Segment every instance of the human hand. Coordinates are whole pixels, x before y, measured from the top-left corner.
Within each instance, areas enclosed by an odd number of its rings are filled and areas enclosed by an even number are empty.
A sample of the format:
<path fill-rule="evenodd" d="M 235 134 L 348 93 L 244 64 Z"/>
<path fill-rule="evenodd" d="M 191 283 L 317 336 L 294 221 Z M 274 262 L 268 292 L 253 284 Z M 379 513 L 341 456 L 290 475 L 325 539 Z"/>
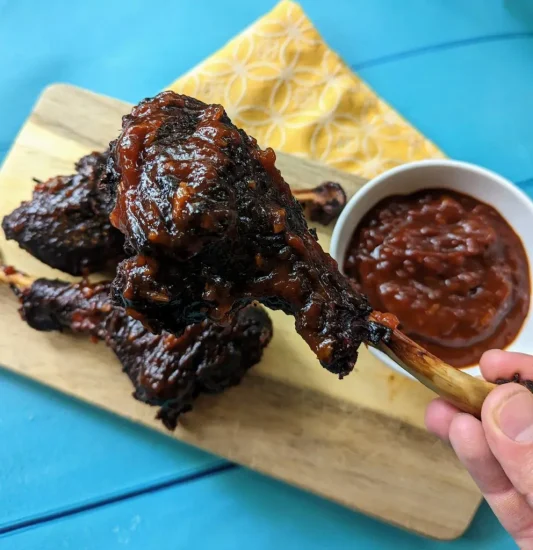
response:
<path fill-rule="evenodd" d="M 426 413 L 426 425 L 429 430 L 452 445 L 458 457 L 473 478 L 490 506 L 504 527 L 514 539 L 521 549 L 528 550 L 533 549 L 533 394 L 521 385 L 510 383 L 498 387 L 491 392 L 483 404 L 481 421 L 470 415 L 462 412 L 441 399 L 434 400 L 428 407 Z M 484 354 L 480 362 L 481 373 L 487 380 L 510 379 L 518 372 L 522 379 L 533 380 L 533 356 L 493 350 Z"/>

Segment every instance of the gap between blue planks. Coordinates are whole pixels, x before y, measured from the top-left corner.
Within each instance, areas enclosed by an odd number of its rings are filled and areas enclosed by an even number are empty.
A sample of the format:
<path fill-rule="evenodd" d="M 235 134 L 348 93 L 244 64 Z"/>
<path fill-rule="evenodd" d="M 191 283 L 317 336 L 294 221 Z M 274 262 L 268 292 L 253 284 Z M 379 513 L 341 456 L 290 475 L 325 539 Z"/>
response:
<path fill-rule="evenodd" d="M 521 39 L 533 39 L 533 32 L 511 32 L 480 36 L 428 45 L 415 48 L 370 59 L 352 64 L 351 68 L 356 71 L 389 63 L 399 61 L 416 56 L 475 45 Z"/>
<path fill-rule="evenodd" d="M 206 470 L 195 472 L 185 476 L 181 476 L 148 486 L 101 499 L 85 504 L 72 506 L 70 509 L 51 513 L 30 519 L 20 521 L 4 527 L 0 528 L 0 536 L 12 533 L 16 531 L 46 523 L 81 513 L 89 511 L 137 497 L 195 481 L 232 470 L 238 468 L 237 464 L 226 463 L 208 468 Z"/>

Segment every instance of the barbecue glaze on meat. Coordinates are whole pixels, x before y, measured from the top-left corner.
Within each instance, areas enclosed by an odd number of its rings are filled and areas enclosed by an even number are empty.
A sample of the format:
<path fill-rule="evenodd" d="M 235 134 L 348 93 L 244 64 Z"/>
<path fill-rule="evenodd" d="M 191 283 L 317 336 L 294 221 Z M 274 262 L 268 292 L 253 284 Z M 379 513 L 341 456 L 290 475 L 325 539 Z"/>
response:
<path fill-rule="evenodd" d="M 170 92 L 164 92 L 153 98 L 143 101 L 124 119 L 122 134 L 112 143 L 107 173 L 103 183 L 115 204 L 110 216 L 112 224 L 126 235 L 127 246 L 137 253 L 120 263 L 112 290 L 115 301 L 153 330 L 164 329 L 179 335 L 187 325 L 207 318 L 222 322 L 254 299 L 294 316 L 297 329 L 325 367 L 341 376 L 348 374 L 356 361 L 358 348 L 362 341 L 376 342 L 389 336 L 388 329 L 367 320 L 372 308 L 339 272 L 336 262 L 324 252 L 308 228 L 301 208 L 275 166 L 275 154 L 271 149 L 261 150 L 254 139 L 235 127 L 219 105 L 207 105 L 197 100 Z"/>
<path fill-rule="evenodd" d="M 164 332 L 158 335 L 151 334 L 137 321 L 128 316 L 122 308 L 112 305 L 109 296 L 109 282 L 92 285 L 86 282 L 74 284 L 54 280 L 38 279 L 28 288 L 16 291 L 21 303 L 21 316 L 32 328 L 43 331 L 69 331 L 91 335 L 96 340 L 103 340 L 115 353 L 135 388 L 134 397 L 141 401 L 161 407 L 157 415 L 168 429 L 175 429 L 180 415 L 190 410 L 195 399 L 201 394 L 215 394 L 239 383 L 247 371 L 260 360 L 264 347 L 271 341 L 272 325 L 267 313 L 260 307 L 251 305 L 241 310 L 228 326 L 219 326 L 207 320 L 186 328 L 180 338 Z"/>
<path fill-rule="evenodd" d="M 111 206 L 108 200 L 99 190 L 98 183 L 106 164 L 107 154 L 93 153 L 80 159 L 76 165 L 77 174 L 68 176 L 58 176 L 37 184 L 34 190 L 32 199 L 24 202 L 14 211 L 4 218 L 2 225 L 7 239 L 16 240 L 19 246 L 49 266 L 74 275 L 99 271 L 117 262 L 124 256 L 123 249 L 124 237 L 109 223 L 109 213 Z"/>

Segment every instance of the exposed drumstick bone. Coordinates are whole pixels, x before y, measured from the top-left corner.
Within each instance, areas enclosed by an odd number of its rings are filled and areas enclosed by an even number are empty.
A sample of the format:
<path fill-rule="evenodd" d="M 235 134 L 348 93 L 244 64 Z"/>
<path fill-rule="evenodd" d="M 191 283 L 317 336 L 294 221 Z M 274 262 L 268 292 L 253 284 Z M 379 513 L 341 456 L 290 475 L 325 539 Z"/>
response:
<path fill-rule="evenodd" d="M 292 194 L 302 205 L 308 218 L 312 221 L 318 222 L 326 226 L 337 217 L 346 205 L 347 198 L 343 189 L 338 183 L 332 182 L 324 182 L 324 183 L 312 189 L 292 189 Z"/>
<path fill-rule="evenodd" d="M 8 284 L 16 287 L 21 290 L 27 288 L 31 286 L 36 279 L 18 271 L 10 266 L 0 266 L 0 283 L 4 284 Z"/>
<path fill-rule="evenodd" d="M 403 369 L 409 373 L 430 389 L 461 410 L 472 414 L 479 418 L 481 413 L 483 401 L 496 385 L 479 378 L 471 376 L 445 363 L 413 341 L 396 328 L 394 328 L 390 341 L 386 344 L 381 342 L 376 348 L 383 352 Z M 370 318 L 376 322 L 389 325 L 390 321 L 387 314 L 381 314 L 374 312 Z"/>

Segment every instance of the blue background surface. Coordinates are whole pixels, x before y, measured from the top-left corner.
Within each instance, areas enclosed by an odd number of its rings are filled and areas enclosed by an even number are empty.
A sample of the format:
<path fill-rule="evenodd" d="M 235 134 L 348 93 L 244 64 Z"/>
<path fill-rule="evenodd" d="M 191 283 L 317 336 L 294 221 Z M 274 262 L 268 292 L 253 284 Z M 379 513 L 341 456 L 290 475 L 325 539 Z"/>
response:
<path fill-rule="evenodd" d="M 505 549 L 515 547 L 484 505 L 464 538 L 448 544 L 417 537 L 232 465 L 0 370 L 0 548 L 18 549 L 81 548 L 104 550 L 119 548 L 251 548 L 396 548 Z M 451 156 L 496 169 L 533 194 L 533 2 L 527 0 L 302 0 L 301 4 L 330 45 L 391 104 Z M 43 87 L 56 81 L 68 82 L 133 102 L 153 94 L 207 56 L 273 6 L 275 1 L 95 0 L 89 2 L 0 0 L 0 159 L 5 154 Z"/>

